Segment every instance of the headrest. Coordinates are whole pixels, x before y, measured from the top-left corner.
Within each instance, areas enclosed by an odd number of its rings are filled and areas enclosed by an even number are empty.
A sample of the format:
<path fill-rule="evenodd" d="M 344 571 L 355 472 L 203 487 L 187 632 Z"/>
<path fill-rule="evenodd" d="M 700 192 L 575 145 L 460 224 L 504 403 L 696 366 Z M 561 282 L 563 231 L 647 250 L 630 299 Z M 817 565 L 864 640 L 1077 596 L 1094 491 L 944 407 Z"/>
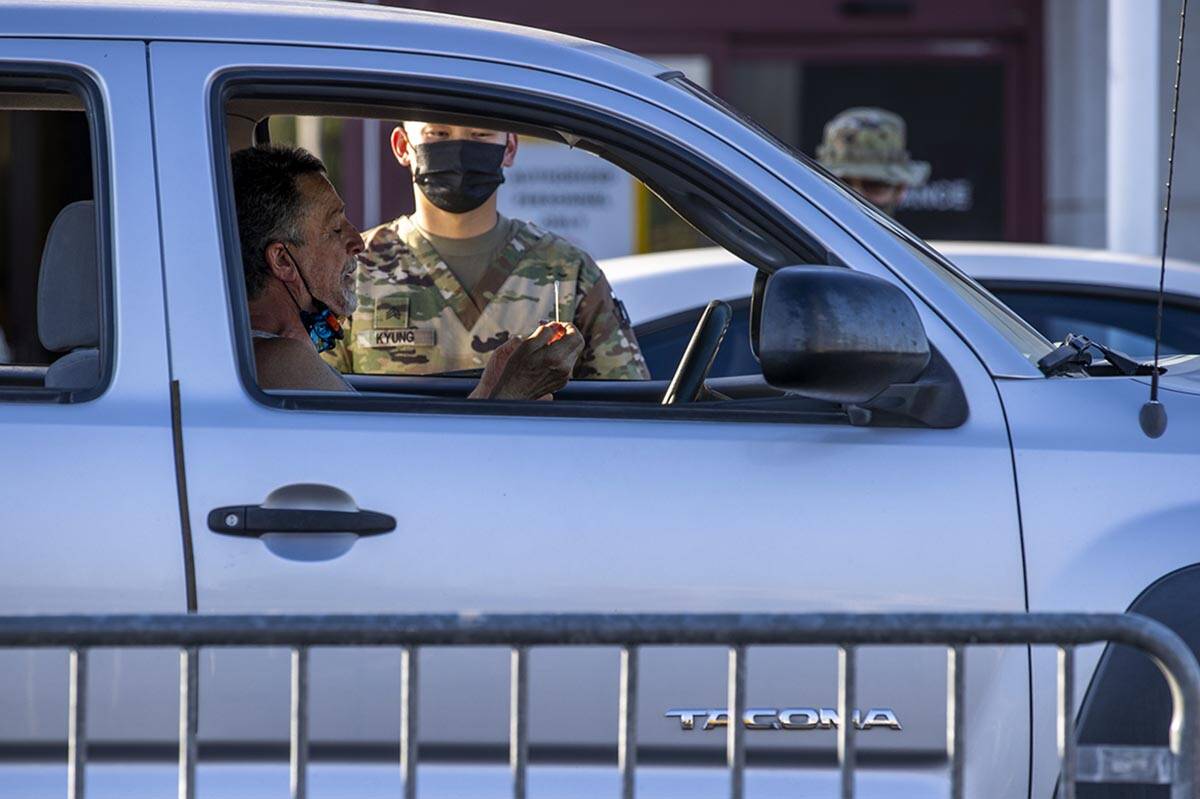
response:
<path fill-rule="evenodd" d="M 100 336 L 99 307 L 99 279 L 96 234 L 95 206 L 93 201 L 81 201 L 70 204 L 61 210 L 50 228 L 44 249 L 39 273 L 37 318 L 39 337 L 44 347 L 52 351 L 64 351 L 84 347 L 98 347 Z"/>

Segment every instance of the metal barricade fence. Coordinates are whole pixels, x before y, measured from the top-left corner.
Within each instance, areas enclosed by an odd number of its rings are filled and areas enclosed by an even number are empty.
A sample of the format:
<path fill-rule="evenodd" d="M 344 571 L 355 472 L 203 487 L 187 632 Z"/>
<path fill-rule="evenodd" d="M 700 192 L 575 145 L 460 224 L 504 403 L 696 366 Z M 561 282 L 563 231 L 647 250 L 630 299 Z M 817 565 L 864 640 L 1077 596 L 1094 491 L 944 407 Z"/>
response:
<path fill-rule="evenodd" d="M 525 797 L 528 756 L 528 648 L 538 646 L 609 645 L 620 647 L 618 762 L 622 798 L 632 799 L 635 790 L 639 647 L 653 645 L 718 645 L 729 646 L 727 752 L 731 798 L 743 797 L 745 764 L 744 725 L 747 647 L 758 645 L 838 645 L 838 716 L 837 748 L 841 798 L 853 797 L 856 759 L 854 723 L 857 647 L 865 645 L 945 645 L 948 658 L 946 738 L 951 798 L 964 796 L 964 743 L 965 647 L 972 645 L 1052 645 L 1058 648 L 1057 740 L 1060 769 L 1058 799 L 1074 799 L 1077 782 L 1130 782 L 1171 785 L 1171 799 L 1194 799 L 1200 759 L 1200 665 L 1182 640 L 1164 625 L 1134 614 L 635 614 L 308 616 L 44 616 L 0 617 L 0 648 L 68 648 L 70 652 L 68 755 L 68 792 L 71 799 L 84 799 L 87 746 L 87 650 L 99 647 L 180 647 L 179 799 L 195 797 L 199 647 L 275 646 L 292 648 L 290 772 L 292 797 L 303 799 L 307 791 L 308 743 L 308 659 L 310 646 L 394 646 L 402 648 L 400 769 L 405 799 L 416 797 L 418 650 L 427 646 L 492 645 L 511 647 L 510 764 L 513 797 Z M 1079 746 L 1075 742 L 1074 707 L 1075 646 L 1096 643 L 1121 643 L 1151 656 L 1166 680 L 1174 703 L 1167 747 Z"/>

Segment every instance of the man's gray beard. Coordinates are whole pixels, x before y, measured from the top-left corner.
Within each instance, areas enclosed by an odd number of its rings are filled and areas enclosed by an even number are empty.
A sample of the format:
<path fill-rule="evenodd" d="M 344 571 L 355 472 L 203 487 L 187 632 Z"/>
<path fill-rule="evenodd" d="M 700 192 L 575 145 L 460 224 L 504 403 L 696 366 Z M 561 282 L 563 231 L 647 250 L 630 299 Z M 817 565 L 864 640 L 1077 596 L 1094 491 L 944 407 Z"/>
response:
<path fill-rule="evenodd" d="M 348 317 L 354 313 L 358 306 L 358 300 L 356 292 L 354 288 L 343 288 L 343 295 L 344 303 L 346 309 L 344 315 Z"/>
<path fill-rule="evenodd" d="M 348 288 L 342 287 L 343 298 L 346 310 L 344 316 L 349 317 L 358 308 L 358 300 L 355 287 L 353 285 Z M 358 261 L 357 257 L 351 257 L 347 263 L 353 265 L 350 274 L 354 274 L 358 267 Z"/>

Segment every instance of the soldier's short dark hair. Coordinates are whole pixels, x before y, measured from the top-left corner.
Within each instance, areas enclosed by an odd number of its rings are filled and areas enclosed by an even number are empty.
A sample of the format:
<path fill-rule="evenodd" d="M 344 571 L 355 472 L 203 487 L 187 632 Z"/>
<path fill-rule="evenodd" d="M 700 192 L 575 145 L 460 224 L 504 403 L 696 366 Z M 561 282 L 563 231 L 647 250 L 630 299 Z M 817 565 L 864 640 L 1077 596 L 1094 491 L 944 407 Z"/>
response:
<path fill-rule="evenodd" d="M 266 248 L 273 242 L 283 242 L 299 246 L 304 244 L 299 225 L 304 209 L 297 179 L 306 174 L 323 174 L 327 171 L 321 160 L 302 148 L 276 145 L 260 145 L 235 152 L 232 157 L 232 171 L 237 216 L 247 295 L 252 300 L 260 296 L 270 274 L 265 255 Z"/>

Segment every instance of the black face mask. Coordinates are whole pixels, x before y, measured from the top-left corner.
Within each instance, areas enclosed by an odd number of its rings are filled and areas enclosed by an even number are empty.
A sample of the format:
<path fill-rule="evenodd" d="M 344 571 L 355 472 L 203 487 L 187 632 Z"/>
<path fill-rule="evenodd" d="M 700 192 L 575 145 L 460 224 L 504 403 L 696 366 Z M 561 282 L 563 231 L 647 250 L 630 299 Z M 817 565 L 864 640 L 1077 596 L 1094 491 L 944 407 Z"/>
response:
<path fill-rule="evenodd" d="M 460 214 L 474 210 L 488 200 L 504 180 L 502 166 L 506 145 L 466 140 L 450 140 L 413 145 L 413 180 L 428 200 L 437 207 L 449 213 Z"/>

